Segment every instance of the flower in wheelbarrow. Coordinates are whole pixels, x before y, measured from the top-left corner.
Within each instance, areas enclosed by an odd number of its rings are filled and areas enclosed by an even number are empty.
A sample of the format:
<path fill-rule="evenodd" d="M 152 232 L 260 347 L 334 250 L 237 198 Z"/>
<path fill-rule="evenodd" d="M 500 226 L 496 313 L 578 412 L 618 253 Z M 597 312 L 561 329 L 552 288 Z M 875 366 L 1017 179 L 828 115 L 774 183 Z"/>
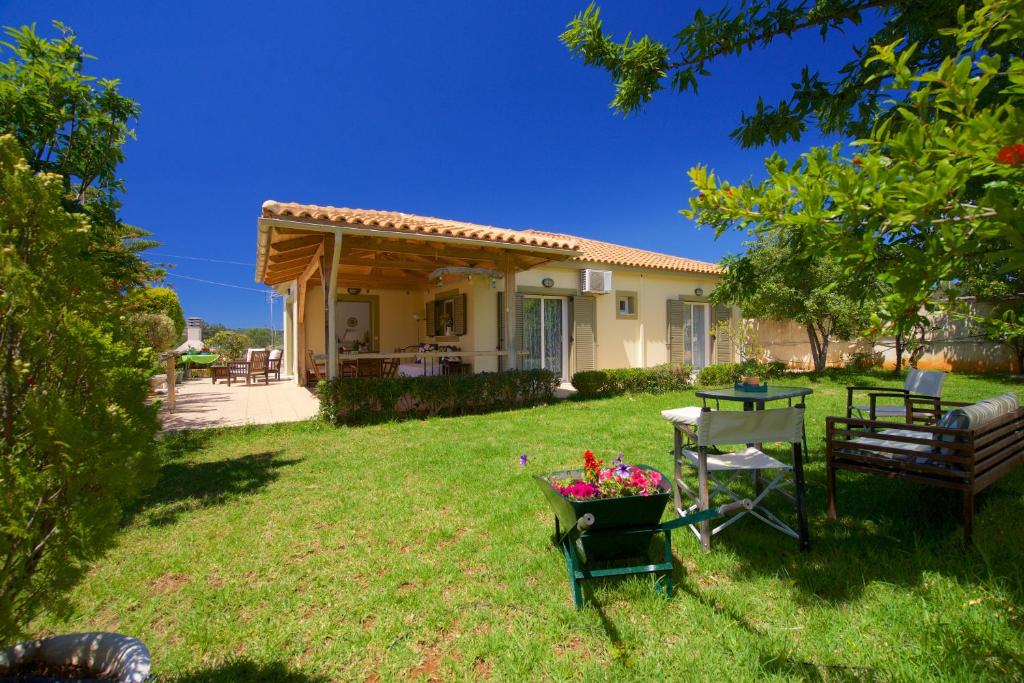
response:
<path fill-rule="evenodd" d="M 519 457 L 519 463 L 520 467 L 526 467 L 528 458 L 526 454 L 521 454 Z"/>
<path fill-rule="evenodd" d="M 596 497 L 600 492 L 599 487 L 592 483 L 576 481 L 568 485 L 558 489 L 562 495 L 578 499 L 587 499 Z"/>
<path fill-rule="evenodd" d="M 596 458 L 592 451 L 588 450 L 584 454 L 584 480 L 591 483 L 595 483 L 599 481 L 600 466 L 604 463 Z"/>

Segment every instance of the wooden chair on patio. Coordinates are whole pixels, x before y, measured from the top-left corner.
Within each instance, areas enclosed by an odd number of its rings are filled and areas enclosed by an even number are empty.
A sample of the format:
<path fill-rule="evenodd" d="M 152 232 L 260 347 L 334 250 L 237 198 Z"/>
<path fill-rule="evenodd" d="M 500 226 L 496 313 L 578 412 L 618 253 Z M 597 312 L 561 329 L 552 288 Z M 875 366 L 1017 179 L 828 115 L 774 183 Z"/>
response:
<path fill-rule="evenodd" d="M 381 359 L 374 359 L 359 359 L 356 361 L 357 367 L 357 377 L 381 377 L 383 373 L 382 370 L 382 363 Z"/>
<path fill-rule="evenodd" d="M 383 360 L 382 367 L 382 376 L 386 378 L 391 378 L 396 377 L 399 367 L 401 359 L 399 358 L 389 358 Z"/>
<path fill-rule="evenodd" d="M 269 384 L 268 360 L 269 352 L 265 350 L 254 350 L 250 349 L 245 359 L 236 360 L 228 362 L 228 385 L 230 386 L 233 380 L 239 380 L 244 376 L 246 385 L 250 385 L 254 377 L 258 382 L 259 376 L 263 377 L 265 383 Z"/>
<path fill-rule="evenodd" d="M 281 378 L 281 368 L 283 353 L 282 349 L 273 349 L 269 352 L 268 361 L 268 375 L 273 374 L 275 379 L 279 381 Z"/>
<path fill-rule="evenodd" d="M 307 363 L 306 372 L 307 376 L 306 381 L 307 386 L 313 385 L 322 380 L 326 380 L 326 360 L 318 360 L 311 349 L 306 349 L 307 359 Z"/>

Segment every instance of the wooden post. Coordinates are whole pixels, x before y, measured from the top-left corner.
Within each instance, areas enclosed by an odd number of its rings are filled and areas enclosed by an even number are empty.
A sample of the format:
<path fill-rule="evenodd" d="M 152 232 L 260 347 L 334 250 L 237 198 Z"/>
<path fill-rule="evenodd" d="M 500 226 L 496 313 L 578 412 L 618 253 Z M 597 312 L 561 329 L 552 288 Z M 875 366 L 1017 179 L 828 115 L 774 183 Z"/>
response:
<path fill-rule="evenodd" d="M 328 302 L 327 313 L 327 349 L 328 363 L 326 375 L 328 379 L 336 378 L 338 371 L 337 315 L 337 283 L 342 244 L 342 237 L 341 232 L 335 232 L 328 278 L 329 282 L 325 284 L 325 291 L 328 292 L 327 298 Z"/>
<path fill-rule="evenodd" d="M 518 369 L 519 358 L 517 352 L 518 344 L 515 314 L 515 305 L 516 281 L 514 259 L 505 251 L 504 258 L 504 294 L 503 301 L 505 309 L 503 313 L 505 317 L 504 336 L 505 336 L 506 368 L 510 370 Z"/>
<path fill-rule="evenodd" d="M 168 410 L 173 412 L 175 406 L 176 396 L 176 378 L 175 359 L 173 355 L 167 359 L 165 371 L 167 378 L 167 400 Z"/>

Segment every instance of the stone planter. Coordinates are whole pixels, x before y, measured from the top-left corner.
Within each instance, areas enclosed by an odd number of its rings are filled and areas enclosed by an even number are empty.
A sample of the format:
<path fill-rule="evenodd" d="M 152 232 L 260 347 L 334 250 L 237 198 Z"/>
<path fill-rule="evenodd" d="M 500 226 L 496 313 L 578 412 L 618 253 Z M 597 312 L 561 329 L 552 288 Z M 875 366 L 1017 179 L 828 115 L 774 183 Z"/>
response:
<path fill-rule="evenodd" d="M 34 664 L 57 671 L 66 666 L 85 676 L 85 680 L 96 679 L 121 683 L 144 683 L 149 677 L 151 663 L 148 650 L 140 640 L 116 633 L 90 632 L 49 637 L 21 643 L 0 652 L 0 683 L 23 680 L 17 674 Z M 52 680 L 69 680 L 28 675 L 25 679 L 37 683 Z"/>

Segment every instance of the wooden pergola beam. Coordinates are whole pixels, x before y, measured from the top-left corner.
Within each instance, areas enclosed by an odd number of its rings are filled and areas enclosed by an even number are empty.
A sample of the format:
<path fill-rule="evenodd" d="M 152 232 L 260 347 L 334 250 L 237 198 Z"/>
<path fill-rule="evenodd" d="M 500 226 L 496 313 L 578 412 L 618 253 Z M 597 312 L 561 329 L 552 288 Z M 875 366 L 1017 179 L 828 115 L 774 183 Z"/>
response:
<path fill-rule="evenodd" d="M 483 248 L 473 249 L 448 245 L 438 242 L 428 242 L 412 243 L 398 239 L 392 240 L 387 240 L 380 238 L 353 238 L 347 241 L 343 253 L 343 257 L 354 251 L 387 252 L 441 258 L 447 257 L 475 261 L 483 261 L 496 264 L 500 256 L 500 252 Z"/>
<path fill-rule="evenodd" d="M 285 239 L 275 242 L 271 241 L 270 250 L 279 252 L 322 244 L 324 237 L 322 233 L 320 234 L 311 234 Z"/>

